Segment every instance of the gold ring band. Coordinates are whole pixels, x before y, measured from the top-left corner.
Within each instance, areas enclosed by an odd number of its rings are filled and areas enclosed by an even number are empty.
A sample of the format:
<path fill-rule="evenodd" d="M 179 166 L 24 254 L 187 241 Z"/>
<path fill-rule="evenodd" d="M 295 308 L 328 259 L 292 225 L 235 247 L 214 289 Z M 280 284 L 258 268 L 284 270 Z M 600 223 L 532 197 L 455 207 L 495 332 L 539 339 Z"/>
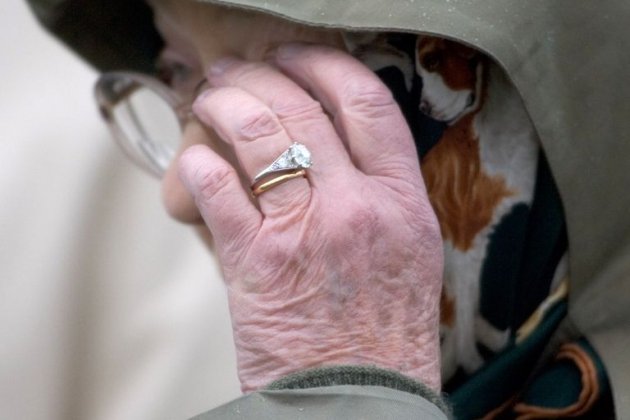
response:
<path fill-rule="evenodd" d="M 255 197 L 272 188 L 292 179 L 306 176 L 306 172 L 303 168 L 295 171 L 276 176 L 268 180 L 258 184 L 252 185 L 252 193 Z"/>

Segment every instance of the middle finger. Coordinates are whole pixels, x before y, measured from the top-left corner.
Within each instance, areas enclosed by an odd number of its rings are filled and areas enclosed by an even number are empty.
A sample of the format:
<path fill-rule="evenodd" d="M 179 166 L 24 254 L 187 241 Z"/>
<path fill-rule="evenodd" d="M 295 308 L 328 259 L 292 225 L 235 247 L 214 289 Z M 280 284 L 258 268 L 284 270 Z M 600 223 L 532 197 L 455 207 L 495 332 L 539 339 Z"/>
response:
<path fill-rule="evenodd" d="M 330 120 L 323 110 L 320 104 L 316 101 L 301 87 L 281 72 L 266 63 L 260 62 L 247 62 L 230 57 L 223 60 L 218 67 L 212 67 L 207 76 L 209 83 L 213 86 L 231 86 L 238 87 L 252 94 L 266 104 L 278 118 L 292 140 L 305 144 L 313 154 L 314 165 L 310 170 L 316 187 L 319 180 L 338 176 L 340 172 L 346 172 L 351 166 L 349 156 L 343 143 Z"/>

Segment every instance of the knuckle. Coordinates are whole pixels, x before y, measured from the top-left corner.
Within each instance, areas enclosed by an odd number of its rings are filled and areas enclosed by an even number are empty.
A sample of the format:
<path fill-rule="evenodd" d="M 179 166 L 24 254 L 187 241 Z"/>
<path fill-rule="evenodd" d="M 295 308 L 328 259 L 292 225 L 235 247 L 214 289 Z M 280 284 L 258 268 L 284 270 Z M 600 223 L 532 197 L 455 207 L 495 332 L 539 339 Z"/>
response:
<path fill-rule="evenodd" d="M 344 101 L 342 104 L 342 108 L 354 113 L 359 113 L 371 117 L 379 117 L 384 115 L 388 115 L 398 109 L 397 104 L 390 90 L 383 85 L 379 80 L 368 79 L 364 78 L 349 79 L 346 83 L 343 92 Z"/>
<path fill-rule="evenodd" d="M 306 100 L 286 101 L 278 101 L 272 108 L 281 120 L 292 120 L 297 119 L 301 120 L 308 119 L 316 119 L 323 118 L 325 115 L 322 107 L 319 102 L 312 100 Z"/>
<path fill-rule="evenodd" d="M 268 110 L 260 110 L 244 114 L 239 121 L 237 130 L 241 138 L 246 141 L 252 141 L 262 137 L 272 136 L 282 131 L 282 127 L 275 115 L 274 115 Z"/>

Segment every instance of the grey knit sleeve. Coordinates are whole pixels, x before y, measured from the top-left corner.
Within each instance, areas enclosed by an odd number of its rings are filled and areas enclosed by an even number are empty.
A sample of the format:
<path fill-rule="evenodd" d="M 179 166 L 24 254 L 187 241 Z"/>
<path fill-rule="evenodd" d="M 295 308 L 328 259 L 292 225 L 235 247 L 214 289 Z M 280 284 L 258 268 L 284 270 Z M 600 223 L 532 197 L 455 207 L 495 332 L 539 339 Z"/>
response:
<path fill-rule="evenodd" d="M 398 372 L 371 366 L 342 365 L 336 366 L 320 367 L 298 372 L 287 376 L 273 382 L 265 388 L 269 390 L 298 389 L 314 388 L 341 385 L 374 386 L 380 386 L 417 395 L 432 403 L 450 417 L 450 409 L 445 399 L 423 384 Z"/>

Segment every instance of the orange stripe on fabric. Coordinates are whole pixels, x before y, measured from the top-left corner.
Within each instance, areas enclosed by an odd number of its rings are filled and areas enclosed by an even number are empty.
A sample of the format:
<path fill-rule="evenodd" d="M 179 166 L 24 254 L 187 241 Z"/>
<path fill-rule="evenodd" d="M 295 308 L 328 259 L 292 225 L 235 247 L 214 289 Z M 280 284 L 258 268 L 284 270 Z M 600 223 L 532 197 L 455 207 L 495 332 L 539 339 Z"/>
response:
<path fill-rule="evenodd" d="M 516 396 L 512 397 L 496 408 L 492 410 L 479 419 L 477 420 L 493 420 L 513 406 L 517 398 Z"/>
<path fill-rule="evenodd" d="M 514 408 L 515 413 L 519 414 L 516 420 L 524 420 L 548 418 L 553 418 L 572 417 L 581 415 L 590 410 L 599 397 L 599 385 L 596 368 L 589 355 L 580 347 L 574 343 L 570 343 L 562 346 L 556 358 L 557 360 L 566 359 L 571 360 L 578 368 L 581 373 L 581 377 L 582 389 L 576 402 L 564 408 L 548 408 L 519 403 Z"/>

